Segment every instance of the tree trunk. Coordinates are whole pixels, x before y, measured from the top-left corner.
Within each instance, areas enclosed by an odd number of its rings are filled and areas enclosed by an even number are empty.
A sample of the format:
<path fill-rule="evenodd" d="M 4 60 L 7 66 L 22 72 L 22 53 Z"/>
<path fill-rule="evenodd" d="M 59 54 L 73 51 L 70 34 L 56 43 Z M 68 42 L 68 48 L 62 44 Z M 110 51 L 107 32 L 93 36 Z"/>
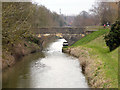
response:
<path fill-rule="evenodd" d="M 119 0 L 118 9 L 118 20 L 120 20 L 120 2 Z"/>

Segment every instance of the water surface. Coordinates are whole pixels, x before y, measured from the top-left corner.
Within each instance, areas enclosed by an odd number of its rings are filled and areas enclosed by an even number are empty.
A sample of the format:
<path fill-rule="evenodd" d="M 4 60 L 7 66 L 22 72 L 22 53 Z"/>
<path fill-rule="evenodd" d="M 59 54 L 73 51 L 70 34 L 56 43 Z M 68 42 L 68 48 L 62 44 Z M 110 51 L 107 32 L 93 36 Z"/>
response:
<path fill-rule="evenodd" d="M 16 65 L 5 72 L 3 74 L 3 87 L 6 88 L 88 88 L 88 86 L 84 76 L 82 73 L 81 69 L 80 64 L 77 58 L 75 58 L 64 53 L 62 53 L 62 45 L 65 40 L 63 39 L 59 39 L 49 45 L 43 52 L 44 53 L 38 53 L 31 55 L 28 56 L 23 58 L 23 60 L 16 64 Z"/>

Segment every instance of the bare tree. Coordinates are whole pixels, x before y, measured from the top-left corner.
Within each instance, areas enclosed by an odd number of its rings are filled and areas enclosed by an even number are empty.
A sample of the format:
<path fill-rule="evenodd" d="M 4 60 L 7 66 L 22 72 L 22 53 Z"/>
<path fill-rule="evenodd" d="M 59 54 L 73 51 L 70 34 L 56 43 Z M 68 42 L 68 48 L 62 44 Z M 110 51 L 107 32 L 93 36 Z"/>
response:
<path fill-rule="evenodd" d="M 86 11 L 82 11 L 78 16 L 76 16 L 74 20 L 73 25 L 78 27 L 85 26 L 97 25 L 98 23 L 98 19 L 96 15 L 94 14 L 90 14 L 87 12 Z"/>
<path fill-rule="evenodd" d="M 94 4 L 96 5 L 93 5 L 93 9 L 90 10 L 98 16 L 101 23 L 102 24 L 104 24 L 108 22 L 110 23 L 114 23 L 116 20 L 118 16 L 118 6 L 116 2 L 108 2 L 108 0 L 105 2 L 102 1 L 104 0 L 96 0 L 99 1 Z"/>

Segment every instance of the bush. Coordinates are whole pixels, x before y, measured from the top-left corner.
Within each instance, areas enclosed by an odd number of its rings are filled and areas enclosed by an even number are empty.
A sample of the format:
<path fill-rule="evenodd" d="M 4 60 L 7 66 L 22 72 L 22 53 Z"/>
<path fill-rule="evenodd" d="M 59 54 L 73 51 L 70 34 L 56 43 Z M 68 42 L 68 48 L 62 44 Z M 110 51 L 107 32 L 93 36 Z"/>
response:
<path fill-rule="evenodd" d="M 110 50 L 111 51 L 115 49 L 120 46 L 120 21 L 116 21 L 112 26 L 110 31 L 109 34 L 104 37 L 106 44 L 109 48 Z"/>
<path fill-rule="evenodd" d="M 27 39 L 27 40 L 39 45 L 40 43 L 39 39 L 34 37 L 31 35 L 32 36 L 28 36 Z"/>

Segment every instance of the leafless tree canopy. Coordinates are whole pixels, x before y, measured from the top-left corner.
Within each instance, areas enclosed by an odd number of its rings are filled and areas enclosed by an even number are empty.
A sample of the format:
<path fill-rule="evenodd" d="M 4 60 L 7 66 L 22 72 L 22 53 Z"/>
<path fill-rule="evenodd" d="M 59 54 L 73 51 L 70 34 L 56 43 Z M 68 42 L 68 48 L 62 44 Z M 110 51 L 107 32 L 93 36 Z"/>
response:
<path fill-rule="evenodd" d="M 97 2 L 93 5 L 92 10 L 91 8 L 89 13 L 85 11 L 82 11 L 75 19 L 73 25 L 76 26 L 84 26 L 95 25 L 99 25 L 108 24 L 106 23 L 113 24 L 118 18 L 119 13 L 118 15 L 119 12 L 118 10 L 119 6 L 118 8 L 119 4 L 118 1 L 114 2 L 116 1 L 112 2 L 105 1 L 107 2 L 102 2 L 102 0 L 97 0 Z"/>

